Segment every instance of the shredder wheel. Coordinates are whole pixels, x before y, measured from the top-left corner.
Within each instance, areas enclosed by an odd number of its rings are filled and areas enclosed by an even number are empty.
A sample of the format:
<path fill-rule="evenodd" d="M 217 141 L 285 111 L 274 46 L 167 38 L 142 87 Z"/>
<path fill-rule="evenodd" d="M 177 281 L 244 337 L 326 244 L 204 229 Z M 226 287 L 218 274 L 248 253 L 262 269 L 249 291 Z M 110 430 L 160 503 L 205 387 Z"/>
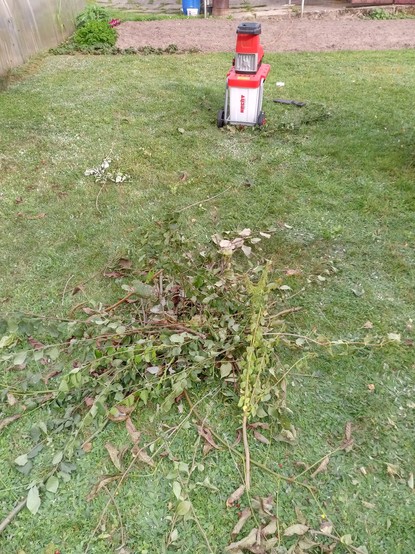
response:
<path fill-rule="evenodd" d="M 261 111 L 258 117 L 258 126 L 262 126 L 266 123 L 266 119 L 265 112 Z"/>
<path fill-rule="evenodd" d="M 225 122 L 224 118 L 225 114 L 224 109 L 222 109 L 218 111 L 217 118 L 217 124 L 218 128 L 220 128 L 224 126 Z"/>

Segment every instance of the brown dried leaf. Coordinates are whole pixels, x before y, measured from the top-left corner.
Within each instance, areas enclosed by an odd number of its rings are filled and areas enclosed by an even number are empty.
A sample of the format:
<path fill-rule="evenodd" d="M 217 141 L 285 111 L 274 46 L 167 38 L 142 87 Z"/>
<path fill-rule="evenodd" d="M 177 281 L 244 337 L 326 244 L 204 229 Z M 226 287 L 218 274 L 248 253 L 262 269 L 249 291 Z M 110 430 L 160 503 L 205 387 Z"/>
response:
<path fill-rule="evenodd" d="M 114 465 L 118 471 L 121 471 L 121 459 L 120 452 L 111 443 L 107 443 L 106 442 L 105 447 L 109 454 L 111 460 Z"/>
<path fill-rule="evenodd" d="M 268 497 L 262 498 L 259 497 L 253 498 L 251 500 L 252 507 L 262 516 L 273 516 L 272 510 L 274 503 L 272 495 Z"/>
<path fill-rule="evenodd" d="M 15 421 L 21 417 L 21 414 L 15 414 L 15 415 L 7 417 L 2 420 L 0 420 L 0 431 L 1 431 L 10 424 Z"/>
<path fill-rule="evenodd" d="M 363 328 L 368 329 L 372 329 L 373 327 L 373 323 L 368 320 L 364 323 Z"/>
<path fill-rule="evenodd" d="M 258 431 L 254 430 L 254 432 L 253 434 L 255 439 L 260 442 L 264 444 L 269 445 L 270 443 L 270 441 L 263 435 Z"/>
<path fill-rule="evenodd" d="M 136 444 L 132 449 L 131 451 L 133 456 L 137 458 L 144 463 L 149 465 L 153 468 L 155 466 L 155 462 L 153 460 L 147 453 L 144 449 L 139 448 Z"/>
<path fill-rule="evenodd" d="M 325 520 L 322 521 L 320 525 L 320 531 L 325 534 L 332 534 L 333 524 L 331 521 L 325 519 Z"/>
<path fill-rule="evenodd" d="M 198 432 L 201 437 L 215 449 L 219 449 L 218 445 L 214 442 L 211 431 L 209 429 L 202 426 L 197 426 Z"/>
<path fill-rule="evenodd" d="M 326 456 L 315 471 L 311 474 L 312 479 L 313 478 L 320 473 L 326 471 L 330 460 L 330 456 Z"/>
<path fill-rule="evenodd" d="M 236 433 L 236 438 L 233 444 L 232 443 L 232 447 L 234 447 L 240 443 L 242 439 L 242 433 L 241 429 L 238 429 Z"/>
<path fill-rule="evenodd" d="M 7 393 L 7 403 L 11 406 L 13 406 L 18 402 L 14 395 L 11 393 Z"/>
<path fill-rule="evenodd" d="M 270 427 L 269 424 L 262 422 L 256 422 L 254 423 L 248 424 L 247 427 L 249 429 L 256 429 L 260 428 L 265 430 L 269 430 Z"/>
<path fill-rule="evenodd" d="M 94 499 L 102 488 L 113 481 L 117 480 L 121 477 L 119 476 L 105 476 L 105 475 L 101 477 L 101 479 L 94 486 L 91 491 L 86 498 L 88 502 Z"/>
<path fill-rule="evenodd" d="M 141 436 L 141 432 L 138 431 L 132 422 L 130 417 L 129 416 L 126 420 L 126 427 L 129 434 L 134 444 L 138 443 L 140 440 Z"/>
<path fill-rule="evenodd" d="M 204 458 L 213 448 L 212 445 L 206 442 L 203 447 L 203 454 Z"/>
<path fill-rule="evenodd" d="M 225 550 L 229 552 L 236 551 L 249 548 L 255 545 L 257 537 L 257 533 L 258 529 L 254 528 L 255 529 L 252 529 L 248 536 L 245 537 L 239 541 L 230 544 Z"/>
<path fill-rule="evenodd" d="M 261 531 L 262 536 L 266 537 L 266 536 L 275 534 L 277 530 L 277 518 L 274 516 L 272 516 L 269 522 Z"/>
<path fill-rule="evenodd" d="M 87 453 L 91 452 L 92 448 L 92 444 L 91 442 L 87 442 L 82 445 L 83 452 Z"/>
<path fill-rule="evenodd" d="M 245 490 L 245 485 L 241 485 L 239 488 L 234 491 L 226 501 L 226 505 L 228 508 L 233 506 L 242 496 Z"/>
<path fill-rule="evenodd" d="M 400 475 L 400 469 L 398 465 L 387 463 L 387 471 L 388 475 L 392 477 L 397 476 L 399 477 Z"/>
<path fill-rule="evenodd" d="M 350 421 L 346 423 L 345 428 L 345 434 L 344 434 L 346 441 L 350 441 L 351 440 L 352 430 L 352 421 L 351 423 Z"/>
<path fill-rule="evenodd" d="M 85 291 L 84 287 L 81 285 L 76 285 L 72 290 L 71 294 L 74 296 L 80 292 L 84 293 Z"/>
<path fill-rule="evenodd" d="M 284 534 L 284 536 L 291 536 L 298 535 L 300 536 L 305 534 L 309 529 L 310 528 L 306 525 L 300 524 L 295 524 L 285 529 Z"/>
<path fill-rule="evenodd" d="M 251 508 L 245 508 L 241 513 L 238 521 L 231 533 L 232 536 L 236 536 L 239 534 L 247 520 L 251 517 L 252 513 L 250 509 Z"/>
<path fill-rule="evenodd" d="M 302 273 L 303 272 L 299 269 L 287 269 L 285 270 L 285 274 L 286 276 L 290 276 L 301 275 Z"/>
<path fill-rule="evenodd" d="M 132 267 L 132 261 L 126 258 L 120 258 L 118 261 L 118 266 L 123 269 L 131 269 Z"/>
<path fill-rule="evenodd" d="M 103 275 L 108 278 L 119 278 L 124 277 L 124 273 L 123 273 L 119 271 L 111 271 L 109 272 L 105 272 Z"/>
<path fill-rule="evenodd" d="M 44 348 L 44 344 L 40 343 L 38 340 L 31 336 L 29 336 L 28 339 L 28 341 L 35 350 L 41 350 Z"/>
<path fill-rule="evenodd" d="M 47 375 L 42 378 L 43 381 L 45 385 L 49 383 L 47 382 L 52 378 L 60 374 L 62 372 L 60 371 L 55 370 L 50 372 Z"/>

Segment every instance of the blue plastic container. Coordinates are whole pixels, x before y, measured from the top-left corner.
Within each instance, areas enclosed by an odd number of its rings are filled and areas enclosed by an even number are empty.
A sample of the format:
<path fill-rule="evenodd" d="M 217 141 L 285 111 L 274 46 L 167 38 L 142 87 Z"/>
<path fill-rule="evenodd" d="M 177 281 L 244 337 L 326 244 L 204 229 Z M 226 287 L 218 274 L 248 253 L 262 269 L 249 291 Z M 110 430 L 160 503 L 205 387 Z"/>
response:
<path fill-rule="evenodd" d="M 182 10 L 184 15 L 198 15 L 200 12 L 200 0 L 182 0 Z M 192 10 L 189 13 L 188 10 Z M 197 12 L 193 11 L 197 9 Z"/>

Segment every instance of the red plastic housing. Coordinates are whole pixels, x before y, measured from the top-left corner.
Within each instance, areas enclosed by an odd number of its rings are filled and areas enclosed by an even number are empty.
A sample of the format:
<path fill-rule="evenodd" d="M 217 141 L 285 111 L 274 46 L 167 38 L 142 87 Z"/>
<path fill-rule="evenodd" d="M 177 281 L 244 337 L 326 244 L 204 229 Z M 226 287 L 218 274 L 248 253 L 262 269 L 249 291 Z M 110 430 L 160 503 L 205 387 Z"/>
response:
<path fill-rule="evenodd" d="M 240 53 L 243 54 L 247 53 L 258 54 L 258 62 L 259 64 L 264 55 L 264 51 L 262 46 L 260 43 L 260 35 L 238 34 L 237 37 L 236 49 L 236 53 Z"/>
<path fill-rule="evenodd" d="M 261 81 L 266 79 L 270 70 L 270 64 L 262 64 L 258 70 L 255 74 L 241 74 L 236 72 L 235 68 L 232 67 L 227 74 L 228 82 L 228 87 L 253 88 L 257 88 L 261 85 Z"/>

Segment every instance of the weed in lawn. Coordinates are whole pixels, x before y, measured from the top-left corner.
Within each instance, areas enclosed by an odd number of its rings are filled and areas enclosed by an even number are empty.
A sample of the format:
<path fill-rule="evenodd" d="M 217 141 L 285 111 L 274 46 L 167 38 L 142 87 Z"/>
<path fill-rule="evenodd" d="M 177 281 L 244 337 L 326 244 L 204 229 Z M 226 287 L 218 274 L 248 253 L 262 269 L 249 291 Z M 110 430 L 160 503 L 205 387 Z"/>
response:
<path fill-rule="evenodd" d="M 258 244 L 264 257 L 272 259 L 276 278 L 282 278 L 278 310 L 302 306 L 283 326 L 295 344 L 285 347 L 281 363 L 288 370 L 286 400 L 297 435 L 292 441 L 278 418 L 265 419 L 270 429 L 255 429 L 271 443 L 250 439 L 251 457 L 287 477 L 313 474 L 327 455 L 343 443 L 346 423 L 352 421 L 353 450 L 334 452 L 325 470 L 306 480 L 316 488 L 316 501 L 309 492 L 265 473 L 261 468 L 252 467 L 252 495 L 262 498 L 274 493 L 274 513 L 280 517 L 280 534 L 297 522 L 318 530 L 324 513 L 338 536 L 352 535 L 353 545 L 365 544 L 369 552 L 411 552 L 413 539 L 411 478 L 413 453 L 413 255 L 412 194 L 414 133 L 408 117 L 414 87 L 411 52 L 296 54 L 268 56 L 284 77 L 287 96 L 320 103 L 332 114 L 330 118 L 278 132 L 215 130 L 215 114 L 223 99 L 222 80 L 228 56 L 138 57 L 46 57 L 37 62 L 36 71 L 10 85 L 0 98 L 4 132 L 1 136 L 2 226 L 2 256 L 1 294 L 3 311 L 67 316 L 76 303 L 86 307 L 116 304 L 122 285 L 132 282 L 131 272 L 143 271 L 143 260 L 161 253 L 154 245 L 154 229 L 185 237 L 165 245 L 171 264 L 188 251 L 188 238 L 197 243 L 199 252 L 206 251 L 211 235 L 229 229 L 276 229 Z M 182 398 L 168 414 L 160 414 L 153 403 L 131 417 L 146 446 L 155 441 L 171 453 L 158 459 L 157 471 L 141 461 L 121 486 L 114 504 L 104 488 L 89 504 L 84 501 L 101 476 L 115 473 L 105 445 L 110 442 L 119 452 L 130 439 L 124 424 L 109 424 L 94 441 L 86 431 L 81 438 L 91 443 L 91 452 L 78 456 L 68 484 L 62 480 L 56 493 L 41 490 L 42 504 L 35 518 L 25 509 L 0 539 L 10 550 L 43 551 L 49 543 L 72 552 L 83 552 L 104 510 L 105 514 L 89 550 L 100 554 L 121 545 L 121 524 L 130 551 L 161 552 L 170 538 L 178 552 L 207 552 L 207 544 L 196 522 L 180 520 L 172 537 L 171 521 L 178 503 L 172 484 L 179 481 L 185 500 L 189 499 L 211 547 L 221 551 L 229 544 L 228 533 L 238 521 L 238 507 L 225 509 L 226 500 L 241 483 L 241 458 L 217 439 L 217 435 L 230 446 L 237 440 L 240 423 L 234 390 L 195 382 L 189 396 L 217 445 L 204 459 L 195 416 Z M 2 509 L 5 514 L 27 493 L 26 485 L 45 478 L 55 454 L 65 448 L 65 435 L 53 431 L 62 425 L 74 426 L 73 415 L 44 398 L 62 376 L 49 377 L 47 386 L 36 378 L 47 369 L 39 361 L 35 371 L 15 370 L 3 374 L 2 419 L 14 413 L 22 416 L 7 426 L 1 436 Z M 83 173 L 107 156 L 117 156 L 121 167 L 132 179 L 118 185 L 108 184 L 95 205 L 100 185 Z M 400 334 L 402 339 L 380 350 L 333 345 L 333 356 L 301 338 L 342 338 L 347 341 Z M 37 445 L 30 432 L 35 425 L 45 446 L 34 458 L 31 474 L 24 478 L 13 461 Z M 272 103 L 273 94 L 266 83 L 265 104 L 270 131 L 284 117 L 298 117 L 298 113 Z M 167 479 L 176 462 L 192 466 L 193 458 L 204 469 Z M 177 215 L 166 232 L 167 215 Z M 254 527 L 249 520 L 241 537 Z M 62 370 L 73 369 L 68 358 Z M 283 546 L 295 540 L 284 536 Z M 348 551 L 343 544 L 335 552 Z"/>

